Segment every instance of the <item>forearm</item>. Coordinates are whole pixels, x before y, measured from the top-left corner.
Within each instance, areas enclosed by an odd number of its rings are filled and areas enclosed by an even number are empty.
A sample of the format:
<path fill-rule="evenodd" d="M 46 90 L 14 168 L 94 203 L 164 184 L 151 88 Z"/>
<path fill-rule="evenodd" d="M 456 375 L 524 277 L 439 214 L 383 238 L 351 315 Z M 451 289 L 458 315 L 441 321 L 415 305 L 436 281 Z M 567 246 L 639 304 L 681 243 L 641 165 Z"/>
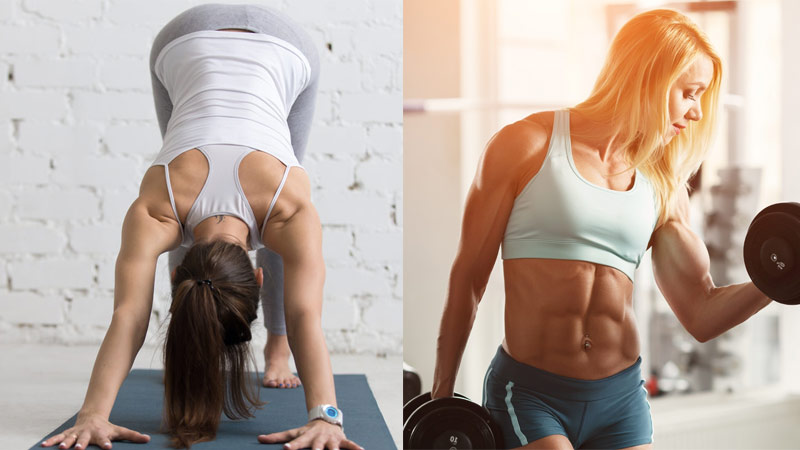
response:
<path fill-rule="evenodd" d="M 712 339 L 741 323 L 768 305 L 771 301 L 768 297 L 755 287 L 752 282 L 720 287 L 715 287 L 709 292 L 708 296 L 698 303 L 697 312 L 694 316 L 694 327 L 690 331 L 696 339 L 702 342 Z"/>
<path fill-rule="evenodd" d="M 455 381 L 460 364 L 475 318 L 480 298 L 480 293 L 471 292 L 463 283 L 457 281 L 457 277 L 451 277 L 450 288 L 443 312 L 437 342 L 436 361 L 432 391 L 432 396 L 436 398 L 453 395 Z"/>
<path fill-rule="evenodd" d="M 92 373 L 84 402 L 78 415 L 99 414 L 108 419 L 120 387 L 129 373 L 136 355 L 143 344 L 146 328 L 142 329 L 135 321 L 120 317 L 116 311 L 99 350 Z"/>
<path fill-rule="evenodd" d="M 304 387 L 307 410 L 322 404 L 337 405 L 330 359 L 321 326 L 319 314 L 310 313 L 301 315 L 295 318 L 287 317 L 287 330 L 288 340 L 297 365 L 298 374 Z"/>

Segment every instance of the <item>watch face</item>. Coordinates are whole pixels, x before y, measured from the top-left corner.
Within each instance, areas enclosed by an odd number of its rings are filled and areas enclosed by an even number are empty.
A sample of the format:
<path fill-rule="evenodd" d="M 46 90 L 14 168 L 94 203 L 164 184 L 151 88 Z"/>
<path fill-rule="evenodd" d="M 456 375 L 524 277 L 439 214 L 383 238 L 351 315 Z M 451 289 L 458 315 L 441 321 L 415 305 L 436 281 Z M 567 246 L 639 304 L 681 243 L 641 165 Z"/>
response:
<path fill-rule="evenodd" d="M 325 409 L 325 411 L 326 415 L 331 418 L 336 418 L 338 415 L 338 411 L 333 407 L 329 407 Z"/>

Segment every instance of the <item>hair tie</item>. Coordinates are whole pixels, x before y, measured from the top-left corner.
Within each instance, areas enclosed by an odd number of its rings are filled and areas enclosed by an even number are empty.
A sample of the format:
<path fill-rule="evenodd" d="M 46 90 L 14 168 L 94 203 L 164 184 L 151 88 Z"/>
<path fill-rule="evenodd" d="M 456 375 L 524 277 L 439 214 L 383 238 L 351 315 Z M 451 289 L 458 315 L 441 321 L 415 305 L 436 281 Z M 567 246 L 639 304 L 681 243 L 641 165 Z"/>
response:
<path fill-rule="evenodd" d="M 202 284 L 208 285 L 213 291 L 214 287 L 210 279 L 205 279 L 203 280 L 197 280 L 197 284 L 200 285 L 204 285 Z"/>

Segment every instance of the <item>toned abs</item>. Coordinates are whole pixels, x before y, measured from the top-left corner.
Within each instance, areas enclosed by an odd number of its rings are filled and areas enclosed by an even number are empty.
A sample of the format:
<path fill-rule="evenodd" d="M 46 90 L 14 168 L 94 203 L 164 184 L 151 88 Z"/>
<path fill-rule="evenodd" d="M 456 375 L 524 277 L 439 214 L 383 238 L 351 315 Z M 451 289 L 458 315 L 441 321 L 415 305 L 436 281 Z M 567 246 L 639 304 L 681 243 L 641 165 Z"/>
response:
<path fill-rule="evenodd" d="M 598 379 L 612 375 L 632 365 L 639 356 L 639 343 L 632 302 L 633 285 L 626 275 L 616 269 L 587 262 L 543 259 L 515 259 L 504 261 L 505 296 L 505 333 L 504 348 L 513 358 L 523 363 L 560 375 L 583 379 Z"/>

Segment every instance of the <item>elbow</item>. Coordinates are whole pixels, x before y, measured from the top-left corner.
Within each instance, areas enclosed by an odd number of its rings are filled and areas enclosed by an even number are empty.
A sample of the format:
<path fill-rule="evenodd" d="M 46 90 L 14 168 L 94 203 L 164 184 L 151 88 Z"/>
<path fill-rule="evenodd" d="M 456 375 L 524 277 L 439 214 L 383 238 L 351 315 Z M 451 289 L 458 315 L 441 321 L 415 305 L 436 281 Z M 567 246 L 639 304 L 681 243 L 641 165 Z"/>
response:
<path fill-rule="evenodd" d="M 696 307 L 689 313 L 691 318 L 686 325 L 686 329 L 699 343 L 705 343 L 719 336 L 726 331 L 723 324 L 720 320 L 719 314 L 716 314 L 712 308 L 714 298 L 717 294 L 717 289 L 711 283 L 703 292 L 701 296 L 695 296 L 699 299 L 694 302 Z"/>
<path fill-rule="evenodd" d="M 723 331 L 716 331 L 710 327 L 713 324 L 700 324 L 690 327 L 686 327 L 687 330 L 694 339 L 700 343 L 705 343 L 719 336 Z"/>
<path fill-rule="evenodd" d="M 690 333 L 694 339 L 700 343 L 705 343 L 712 339 L 715 336 L 711 336 L 707 334 L 694 332 L 695 333 Z"/>

